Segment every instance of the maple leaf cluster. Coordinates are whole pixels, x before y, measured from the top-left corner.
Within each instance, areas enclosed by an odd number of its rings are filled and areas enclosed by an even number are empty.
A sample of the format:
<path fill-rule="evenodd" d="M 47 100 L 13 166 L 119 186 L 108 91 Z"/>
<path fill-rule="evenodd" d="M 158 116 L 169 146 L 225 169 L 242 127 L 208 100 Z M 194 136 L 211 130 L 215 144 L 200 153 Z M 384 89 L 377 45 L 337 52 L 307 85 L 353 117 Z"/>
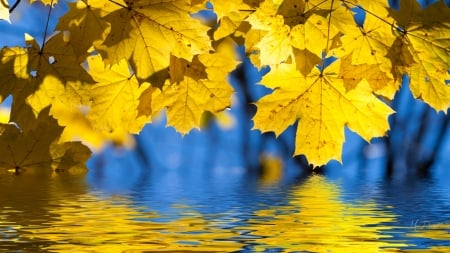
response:
<path fill-rule="evenodd" d="M 9 121 L 0 125 L 0 145 L 9 156 L 0 158 L 0 167 L 11 168 L 40 166 L 47 163 L 56 168 L 70 168 L 84 162 L 89 156 L 89 151 L 80 141 L 99 148 L 107 139 L 123 143 L 125 134 L 136 134 L 158 114 L 165 111 L 169 124 L 183 134 L 200 127 L 202 115 L 206 112 L 216 114 L 230 107 L 234 91 L 226 77 L 240 64 L 235 52 L 236 46 L 244 46 L 248 57 L 256 67 L 269 66 L 270 70 L 259 83 L 274 90 L 256 102 L 257 112 L 253 119 L 255 129 L 279 135 L 288 127 L 298 121 L 295 155 L 305 154 L 311 164 L 322 165 L 333 159 L 340 161 L 344 140 L 344 128 L 348 127 L 366 140 L 385 135 L 389 129 L 388 116 L 394 112 L 387 104 L 398 90 L 405 72 L 410 76 L 412 93 L 437 110 L 446 111 L 450 104 L 450 89 L 448 85 L 450 62 L 450 9 L 441 1 L 424 8 L 414 0 L 402 0 L 398 10 L 391 8 L 385 0 L 209 0 L 80 0 L 68 3 L 69 9 L 59 20 L 54 31 L 45 30 L 44 41 L 40 44 L 29 35 L 25 35 L 26 47 L 5 47 L 0 52 L 0 97 L 2 101 L 11 95 L 13 99 Z M 204 10 L 215 13 L 215 22 L 202 21 L 198 13 Z M 4 4 L 0 6 L 0 19 L 9 20 L 9 6 Z M 56 0 L 45 0 L 38 4 L 46 4 L 49 9 L 49 19 Z M 365 13 L 365 19 L 355 18 L 355 13 Z"/>

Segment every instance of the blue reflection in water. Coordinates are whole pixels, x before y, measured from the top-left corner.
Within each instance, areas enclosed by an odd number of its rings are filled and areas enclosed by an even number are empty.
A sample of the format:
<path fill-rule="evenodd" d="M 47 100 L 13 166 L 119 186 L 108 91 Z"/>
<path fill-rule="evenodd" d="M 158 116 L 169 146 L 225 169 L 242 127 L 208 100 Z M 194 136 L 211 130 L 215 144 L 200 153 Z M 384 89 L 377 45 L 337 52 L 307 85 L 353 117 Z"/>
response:
<path fill-rule="evenodd" d="M 202 214 L 206 219 L 210 219 L 224 228 L 246 227 L 250 224 L 278 224 L 277 218 L 303 211 L 292 206 L 292 202 L 297 200 L 292 194 L 307 181 L 311 178 L 311 174 L 299 171 L 293 174 L 294 168 L 284 168 L 284 171 L 291 171 L 272 184 L 266 185 L 262 183 L 260 174 L 238 166 L 228 167 L 217 166 L 213 167 L 201 166 L 196 167 L 180 164 L 176 166 L 164 168 L 142 167 L 142 162 L 130 151 L 122 151 L 119 155 L 113 150 L 94 157 L 90 162 L 91 169 L 87 176 L 91 190 L 106 195 L 124 195 L 135 203 L 140 208 L 144 207 L 162 215 L 152 219 L 159 222 L 174 220 L 184 215 L 180 211 L 180 206 L 185 206 Z M 446 239 L 432 238 L 426 234 L 421 236 L 420 231 L 430 229 L 437 223 L 448 227 L 442 231 L 449 234 L 450 224 L 450 188 L 446 180 L 450 177 L 448 169 L 438 166 L 428 178 L 423 178 L 412 175 L 401 177 L 386 178 L 383 170 L 371 168 L 343 167 L 336 164 L 330 164 L 323 174 L 326 181 L 339 191 L 338 198 L 340 202 L 350 208 L 368 204 L 372 216 L 376 214 L 381 218 L 395 216 L 393 220 L 380 223 L 369 224 L 361 226 L 380 226 L 380 236 L 389 236 L 392 243 L 401 243 L 403 249 L 428 248 L 438 246 L 450 246 L 450 241 Z M 234 238 L 240 242 L 249 240 L 249 252 L 255 249 L 261 230 Z M 255 213 L 262 210 L 275 210 L 271 217 L 255 217 Z M 299 229 L 304 225 L 298 224 Z M 387 230 L 382 226 L 388 226 Z M 320 210 L 321 206 L 315 207 Z"/>
<path fill-rule="evenodd" d="M 382 177 L 383 171 L 379 169 L 377 170 L 364 169 L 349 171 L 342 171 L 347 168 L 333 168 L 328 170 L 326 177 L 342 186 L 346 194 L 343 195 L 343 201 L 348 202 L 363 201 L 366 199 L 373 199 L 378 204 L 398 215 L 395 222 L 393 233 L 398 240 L 412 240 L 415 248 L 425 248 L 437 245 L 450 245 L 450 241 L 446 240 L 434 240 L 427 238 L 409 238 L 410 234 L 406 233 L 405 228 L 414 230 L 427 229 L 434 224 L 446 224 L 449 228 L 450 220 L 450 188 L 448 182 L 448 178 L 450 178 L 450 173 L 448 169 L 441 168 L 434 171 L 430 178 L 420 178 L 409 175 L 404 178 L 388 179 Z M 450 234 L 450 230 L 446 231 Z"/>
<path fill-rule="evenodd" d="M 270 187 L 261 187 L 256 173 L 249 171 L 241 167 L 218 167 L 208 168 L 200 166 L 196 167 L 154 168 L 141 168 L 138 162 L 131 154 L 125 151 L 122 158 L 114 158 L 106 152 L 90 161 L 94 164 L 105 163 L 101 166 L 93 166 L 88 174 L 88 181 L 94 191 L 103 191 L 106 194 L 125 194 L 141 204 L 157 209 L 158 212 L 167 213 L 171 211 L 173 205 L 185 205 L 195 207 L 199 212 L 216 214 L 231 211 L 235 213 L 250 213 L 258 208 L 258 205 L 277 205 L 286 203 L 284 197 L 286 193 L 283 189 L 288 189 L 290 184 L 298 183 L 298 178 L 292 177 L 278 185 Z"/>

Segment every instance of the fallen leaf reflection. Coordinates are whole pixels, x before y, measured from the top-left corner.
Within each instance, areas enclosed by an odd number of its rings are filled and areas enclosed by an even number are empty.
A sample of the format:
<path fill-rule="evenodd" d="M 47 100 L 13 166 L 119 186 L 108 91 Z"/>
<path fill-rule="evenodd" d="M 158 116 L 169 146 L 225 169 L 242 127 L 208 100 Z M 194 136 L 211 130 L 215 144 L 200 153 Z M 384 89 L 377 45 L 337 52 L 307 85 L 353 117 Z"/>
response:
<path fill-rule="evenodd" d="M 106 199 L 90 194 L 84 194 L 75 199 L 49 204 L 55 207 L 51 212 L 58 218 L 45 226 L 23 228 L 21 232 L 23 236 L 22 240 L 31 241 L 44 241 L 53 242 L 42 249 L 51 252 L 141 252 L 164 251 L 187 251 L 195 249 L 195 251 L 224 252 L 231 252 L 241 249 L 242 245 L 229 239 L 236 236 L 235 232 L 214 226 L 211 222 L 204 219 L 201 214 L 191 212 L 187 210 L 180 210 L 181 216 L 171 220 L 157 221 L 159 217 L 156 213 L 150 212 L 131 206 L 131 201 L 118 197 L 110 199 Z"/>
<path fill-rule="evenodd" d="M 400 247 L 409 246 L 399 241 L 390 240 L 389 230 L 393 228 L 387 224 L 395 221 L 395 215 L 381 210 L 375 203 L 371 202 L 346 204 L 341 201 L 338 186 L 328 182 L 321 176 L 312 176 L 305 182 L 292 190 L 289 204 L 281 207 L 273 207 L 255 212 L 255 218 L 249 220 L 249 226 L 241 229 L 247 229 L 249 234 L 263 238 L 258 240 L 258 245 L 254 246 L 254 251 L 262 251 L 283 249 L 287 252 L 378 252 L 398 252 Z"/>

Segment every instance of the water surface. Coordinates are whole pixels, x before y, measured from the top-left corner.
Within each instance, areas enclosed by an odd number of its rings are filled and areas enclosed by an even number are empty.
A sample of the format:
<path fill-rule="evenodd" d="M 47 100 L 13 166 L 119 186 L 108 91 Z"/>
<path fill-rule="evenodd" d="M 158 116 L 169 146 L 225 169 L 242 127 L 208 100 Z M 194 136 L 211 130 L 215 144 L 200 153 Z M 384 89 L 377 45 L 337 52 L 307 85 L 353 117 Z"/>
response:
<path fill-rule="evenodd" d="M 445 180 L 439 177 L 390 180 L 359 172 L 348 177 L 342 172 L 329 173 L 325 175 L 311 174 L 285 178 L 281 175 L 269 178 L 237 168 L 225 170 L 197 171 L 193 170 L 143 171 L 134 171 L 127 167 L 121 167 L 111 171 L 105 168 L 83 173 L 60 173 L 28 172 L 18 175 L 11 173 L 0 174 L 0 252 L 216 252 L 450 252 L 450 192 Z"/>

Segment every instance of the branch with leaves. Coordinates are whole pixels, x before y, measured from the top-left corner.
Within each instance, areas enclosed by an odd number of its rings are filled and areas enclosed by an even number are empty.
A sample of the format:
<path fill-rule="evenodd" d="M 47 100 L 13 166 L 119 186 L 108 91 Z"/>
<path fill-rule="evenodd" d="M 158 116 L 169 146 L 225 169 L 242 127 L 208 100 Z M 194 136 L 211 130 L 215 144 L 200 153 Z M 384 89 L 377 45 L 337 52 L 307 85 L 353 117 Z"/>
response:
<path fill-rule="evenodd" d="M 389 130 L 388 117 L 394 112 L 388 104 L 401 85 L 404 74 L 408 74 L 413 95 L 439 111 L 446 111 L 450 105 L 449 71 L 450 67 L 450 9 L 442 0 L 425 7 L 414 0 L 402 0 L 398 10 L 391 8 L 385 0 L 320 0 L 298 1 L 253 0 L 207 1 L 171 0 L 166 1 L 118 0 L 82 1 L 68 2 L 69 10 L 59 20 L 54 32 L 45 28 L 44 41 L 40 47 L 33 38 L 25 35 L 26 47 L 7 47 L 0 50 L 0 98 L 13 97 L 10 121 L 1 126 L 0 145 L 7 145 L 15 141 L 10 132 L 12 122 L 25 135 L 33 130 L 42 112 L 48 112 L 49 121 L 64 128 L 56 143 L 69 143 L 75 140 L 82 140 L 94 148 L 109 140 L 121 142 L 126 133 L 137 133 L 159 113 L 166 112 L 169 124 L 183 134 L 200 127 L 202 114 L 206 112 L 217 114 L 231 106 L 232 87 L 227 81 L 227 76 L 239 63 L 235 53 L 236 46 L 244 46 L 248 56 L 257 68 L 270 67 L 270 71 L 262 79 L 260 83 L 274 91 L 256 102 L 257 112 L 253 119 L 255 129 L 280 135 L 288 127 L 297 122 L 296 146 L 294 155 L 304 154 L 310 163 L 319 166 L 333 159 L 340 161 L 344 140 L 344 128 L 348 127 L 366 140 L 386 135 Z M 0 19 L 9 20 L 10 7 L 4 4 L 0 6 Z M 0 159 L 2 167 L 23 166 L 14 161 Z M 215 14 L 216 20 L 202 20 L 201 10 Z M 49 8 L 48 21 L 52 18 L 51 9 L 56 1 L 45 1 Z M 356 13 L 364 14 L 364 18 L 355 17 Z M 12 154 L 21 152 L 10 148 Z"/>

